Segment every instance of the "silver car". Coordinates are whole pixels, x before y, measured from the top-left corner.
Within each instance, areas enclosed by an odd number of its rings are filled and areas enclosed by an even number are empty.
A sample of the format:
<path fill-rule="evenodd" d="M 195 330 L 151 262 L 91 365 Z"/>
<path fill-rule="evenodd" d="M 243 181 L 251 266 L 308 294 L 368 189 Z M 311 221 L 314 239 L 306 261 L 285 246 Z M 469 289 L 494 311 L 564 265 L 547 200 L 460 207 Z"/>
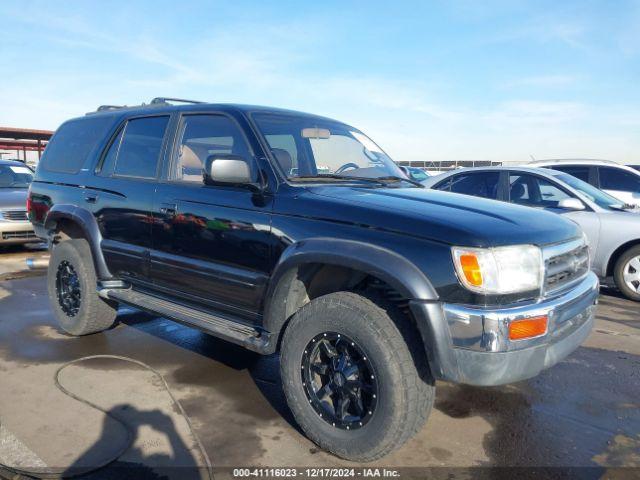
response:
<path fill-rule="evenodd" d="M 640 215 L 627 207 L 619 200 L 569 174 L 558 171 L 540 168 L 514 166 L 461 169 L 432 177 L 422 182 L 425 186 L 435 189 L 499 200 L 537 208 L 543 208 L 571 219 L 581 226 L 589 241 L 593 271 L 602 278 L 612 276 L 618 289 L 629 299 L 640 301 Z"/>
<path fill-rule="evenodd" d="M 22 162 L 6 160 L 0 160 L 0 247 L 15 244 L 33 243 L 38 241 L 31 224 L 28 220 L 26 203 L 29 186 L 33 178 L 33 171 Z"/>

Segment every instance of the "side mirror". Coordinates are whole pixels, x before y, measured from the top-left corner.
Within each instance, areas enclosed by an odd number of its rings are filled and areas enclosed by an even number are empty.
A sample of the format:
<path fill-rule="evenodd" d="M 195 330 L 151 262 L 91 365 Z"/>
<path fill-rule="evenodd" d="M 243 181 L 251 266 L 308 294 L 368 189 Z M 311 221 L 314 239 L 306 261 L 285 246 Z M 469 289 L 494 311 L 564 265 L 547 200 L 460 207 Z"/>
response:
<path fill-rule="evenodd" d="M 556 208 L 573 211 L 578 211 L 585 210 L 585 207 L 582 201 L 577 198 L 567 198 L 563 199 L 558 202 L 558 207 Z"/>
<path fill-rule="evenodd" d="M 259 184 L 255 182 L 252 165 L 248 160 L 241 156 L 228 154 L 216 154 L 208 157 L 206 161 L 205 170 L 205 183 L 212 185 L 230 184 L 237 185 L 246 185 L 259 188 Z"/>

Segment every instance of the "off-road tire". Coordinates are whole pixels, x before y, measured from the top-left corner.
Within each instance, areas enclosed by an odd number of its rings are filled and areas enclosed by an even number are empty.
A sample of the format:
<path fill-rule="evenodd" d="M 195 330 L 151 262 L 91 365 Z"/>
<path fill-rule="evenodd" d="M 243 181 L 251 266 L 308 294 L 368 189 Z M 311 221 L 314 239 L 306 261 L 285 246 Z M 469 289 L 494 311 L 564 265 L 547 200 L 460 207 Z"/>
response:
<path fill-rule="evenodd" d="M 640 256 L 640 244 L 629 249 L 620 256 L 616 262 L 614 268 L 614 281 L 617 287 L 626 298 L 636 301 L 640 301 L 640 293 L 631 289 L 626 283 L 624 279 L 624 267 L 632 258 Z"/>
<path fill-rule="evenodd" d="M 86 335 L 102 331 L 112 326 L 117 314 L 117 304 L 106 301 L 97 295 L 97 279 L 90 249 L 88 242 L 83 239 L 73 239 L 58 243 L 53 248 L 48 268 L 48 293 L 53 311 L 62 329 L 69 334 L 76 336 Z M 58 269 L 63 262 L 69 264 L 77 275 L 80 293 L 80 305 L 77 313 L 72 316 L 66 313 L 58 298 L 57 277 Z"/>
<path fill-rule="evenodd" d="M 350 292 L 337 292 L 318 297 L 300 309 L 291 319 L 284 333 L 281 350 L 281 374 L 287 402 L 297 422 L 308 437 L 322 448 L 340 457 L 353 461 L 366 462 L 380 458 L 398 448 L 421 429 L 430 413 L 435 395 L 435 388 L 419 334 L 406 316 L 394 305 L 374 296 L 365 296 Z M 301 376 L 301 363 L 305 348 L 310 341 L 325 332 L 336 332 L 353 339 L 369 358 L 374 369 L 378 384 L 378 399 L 374 413 L 365 425 L 357 429 L 347 430 L 334 427 L 319 415 L 310 404 Z"/>

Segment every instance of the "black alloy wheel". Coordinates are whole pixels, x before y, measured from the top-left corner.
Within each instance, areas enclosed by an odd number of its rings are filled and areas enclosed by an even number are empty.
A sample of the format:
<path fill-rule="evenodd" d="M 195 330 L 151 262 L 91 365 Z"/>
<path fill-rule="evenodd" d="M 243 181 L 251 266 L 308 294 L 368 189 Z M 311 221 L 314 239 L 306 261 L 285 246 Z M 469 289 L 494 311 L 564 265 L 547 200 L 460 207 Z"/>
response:
<path fill-rule="evenodd" d="M 378 396 L 377 379 L 371 363 L 361 348 L 349 337 L 333 332 L 325 332 L 312 339 L 307 345 L 303 353 L 301 366 L 303 386 L 310 404 L 322 419 L 336 428 L 351 430 L 361 428 L 370 420 L 375 412 Z"/>
<path fill-rule="evenodd" d="M 56 274 L 56 288 L 58 303 L 65 314 L 70 317 L 77 315 L 80 309 L 81 301 L 81 294 L 80 281 L 77 273 L 73 266 L 68 261 L 62 261 L 59 265 Z"/>

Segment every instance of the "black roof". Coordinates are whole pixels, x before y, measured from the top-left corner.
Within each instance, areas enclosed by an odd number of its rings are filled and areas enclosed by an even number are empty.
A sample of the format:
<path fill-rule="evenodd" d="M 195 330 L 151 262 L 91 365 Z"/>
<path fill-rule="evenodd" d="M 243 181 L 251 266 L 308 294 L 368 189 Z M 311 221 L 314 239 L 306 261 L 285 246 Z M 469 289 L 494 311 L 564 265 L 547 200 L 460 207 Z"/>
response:
<path fill-rule="evenodd" d="M 94 112 L 87 113 L 87 115 L 94 116 L 121 116 L 153 114 L 178 111 L 196 111 L 200 112 L 205 111 L 231 112 L 232 111 L 246 113 L 270 113 L 300 115 L 321 120 L 337 122 L 336 120 L 318 115 L 287 109 L 274 107 L 254 105 L 229 103 L 216 103 L 194 102 L 182 104 L 173 104 L 166 102 L 161 102 L 153 101 L 149 104 L 145 104 L 134 106 L 122 106 L 104 105 L 100 107 Z"/>

